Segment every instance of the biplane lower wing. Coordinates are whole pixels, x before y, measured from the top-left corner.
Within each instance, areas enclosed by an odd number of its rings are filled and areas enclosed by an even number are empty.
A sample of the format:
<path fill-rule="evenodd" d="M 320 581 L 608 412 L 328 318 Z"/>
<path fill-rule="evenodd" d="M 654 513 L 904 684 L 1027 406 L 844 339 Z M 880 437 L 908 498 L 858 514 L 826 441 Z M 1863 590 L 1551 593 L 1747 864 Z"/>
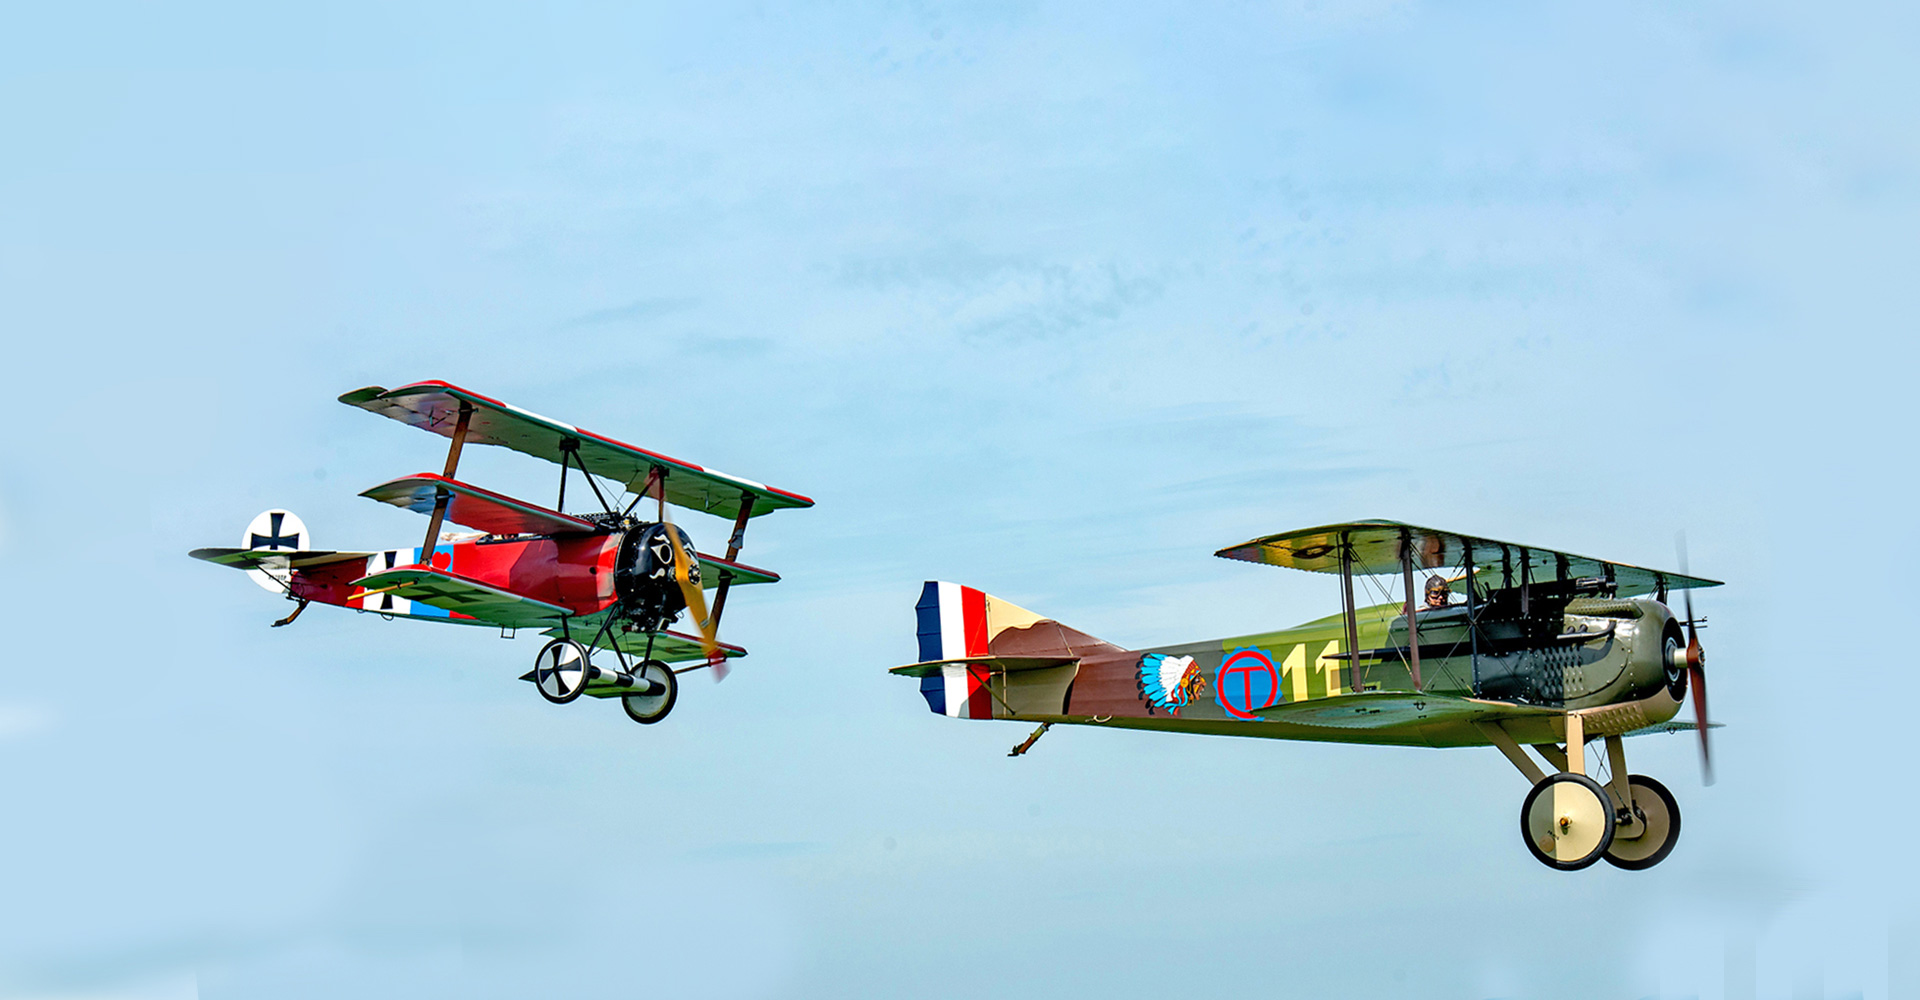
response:
<path fill-rule="evenodd" d="M 348 600 L 389 593 L 396 597 L 442 609 L 505 628 L 527 628 L 553 625 L 573 614 L 569 609 L 431 568 L 416 565 L 394 568 L 352 581 L 355 592 Z"/>
<path fill-rule="evenodd" d="M 362 496 L 425 515 L 431 515 L 442 496 L 447 499 L 446 520 L 497 535 L 533 534 L 538 535 L 585 534 L 600 530 L 594 523 L 534 504 L 432 473 L 423 473 L 379 485 L 363 492 Z"/>
<path fill-rule="evenodd" d="M 812 499 L 630 445 L 521 409 L 442 381 L 425 381 L 389 390 L 374 385 L 339 396 L 339 401 L 451 438 L 465 409 L 467 415 L 466 443 L 497 445 L 555 463 L 567 462 L 585 471 L 623 484 L 630 490 L 640 490 L 656 467 L 664 473 L 664 497 L 669 503 L 733 519 L 750 503 L 749 516 L 758 516 L 781 508 L 812 507 Z"/>
<path fill-rule="evenodd" d="M 1400 692 L 1367 692 L 1283 703 L 1252 711 L 1263 720 L 1320 728 L 1357 730 L 1383 729 L 1430 724 L 1466 724 L 1538 717 L 1552 717 L 1565 714 L 1554 709 L 1441 695 Z"/>
<path fill-rule="evenodd" d="M 601 619 L 598 615 L 577 617 L 564 632 L 560 627 L 548 628 L 543 634 L 557 638 L 569 635 L 576 640 L 603 649 L 616 649 L 625 654 L 636 658 L 647 657 L 670 664 L 707 659 L 700 638 L 669 631 L 653 633 L 650 647 L 648 634 L 623 632 L 616 628 L 600 633 Z M 718 646 L 726 658 L 739 658 L 748 654 L 742 647 L 720 642 Z"/>

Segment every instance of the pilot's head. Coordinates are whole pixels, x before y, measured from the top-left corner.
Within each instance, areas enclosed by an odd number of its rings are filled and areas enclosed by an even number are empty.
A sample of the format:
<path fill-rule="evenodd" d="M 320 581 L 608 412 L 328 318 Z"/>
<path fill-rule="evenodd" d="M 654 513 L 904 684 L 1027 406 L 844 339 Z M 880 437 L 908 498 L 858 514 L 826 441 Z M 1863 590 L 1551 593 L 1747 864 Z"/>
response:
<path fill-rule="evenodd" d="M 1428 608 L 1445 608 L 1451 603 L 1451 589 L 1449 583 L 1439 575 L 1434 575 L 1429 577 L 1425 584 L 1425 602 Z"/>

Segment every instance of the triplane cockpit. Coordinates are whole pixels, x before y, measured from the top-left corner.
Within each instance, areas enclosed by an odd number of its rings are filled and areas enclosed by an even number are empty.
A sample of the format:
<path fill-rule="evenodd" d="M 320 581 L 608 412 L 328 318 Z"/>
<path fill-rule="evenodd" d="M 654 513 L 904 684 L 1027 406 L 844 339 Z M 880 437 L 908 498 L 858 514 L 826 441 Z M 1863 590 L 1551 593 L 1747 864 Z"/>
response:
<path fill-rule="evenodd" d="M 344 394 L 340 401 L 449 438 L 444 470 L 392 480 L 361 494 L 429 517 L 420 547 L 361 553 L 310 549 L 304 525 L 288 511 L 266 511 L 249 528 L 239 549 L 196 549 L 191 556 L 242 569 L 299 605 L 275 626 L 290 624 L 312 601 L 399 617 L 515 629 L 538 628 L 550 637 L 525 678 L 550 702 L 567 703 L 583 694 L 620 699 L 630 717 L 645 724 L 661 720 L 676 703 L 679 673 L 707 666 L 723 677 L 726 659 L 745 655 L 745 649 L 718 641 L 717 631 L 732 586 L 778 581 L 777 574 L 738 562 L 749 519 L 780 509 L 813 506 L 811 499 L 612 440 L 436 380 L 389 390 L 371 387 Z M 455 479 L 463 448 L 469 444 L 496 445 L 556 463 L 562 467 L 556 504 L 550 509 Z M 733 520 L 725 557 L 699 553 L 689 535 L 668 517 L 670 504 Z M 566 514 L 567 481 L 574 473 L 585 480 L 599 510 Z M 600 479 L 630 494 L 624 506 L 612 502 Z M 690 616 L 693 635 L 668 629 L 684 614 Z M 443 534 L 447 522 L 478 530 Z M 596 664 L 591 651 L 611 653 Z"/>

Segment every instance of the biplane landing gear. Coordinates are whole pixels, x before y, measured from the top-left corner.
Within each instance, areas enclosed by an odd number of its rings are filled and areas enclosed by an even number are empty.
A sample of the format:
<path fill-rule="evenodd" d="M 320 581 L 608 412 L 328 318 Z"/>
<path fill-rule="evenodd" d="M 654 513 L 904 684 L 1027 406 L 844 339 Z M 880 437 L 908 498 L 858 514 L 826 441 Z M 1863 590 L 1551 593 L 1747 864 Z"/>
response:
<path fill-rule="evenodd" d="M 591 675 L 587 652 L 581 644 L 569 639 L 557 639 L 544 646 L 537 656 L 532 678 L 541 695 L 552 703 L 563 704 L 573 701 L 583 693 Z"/>
<path fill-rule="evenodd" d="M 1611 865 L 1628 870 L 1642 870 L 1658 864 L 1673 850 L 1681 828 L 1680 810 L 1672 794 L 1657 780 L 1633 773 L 1627 777 L 1632 801 L 1625 810 L 1611 844 L 1605 852 L 1605 858 Z M 1637 826 L 1640 832 L 1634 836 L 1626 836 Z"/>
<path fill-rule="evenodd" d="M 1547 776 L 1536 784 L 1523 801 L 1521 812 L 1521 831 L 1528 848 L 1538 860 L 1552 868 L 1571 871 L 1588 867 L 1606 854 L 1614 839 L 1615 819 L 1612 800 L 1604 788 L 1586 775 L 1564 772 Z"/>
<path fill-rule="evenodd" d="M 677 698 L 677 678 L 672 669 L 660 661 L 648 660 L 636 665 L 632 680 L 637 691 L 621 695 L 622 705 L 629 717 L 637 723 L 652 724 L 663 720 L 673 708 Z"/>

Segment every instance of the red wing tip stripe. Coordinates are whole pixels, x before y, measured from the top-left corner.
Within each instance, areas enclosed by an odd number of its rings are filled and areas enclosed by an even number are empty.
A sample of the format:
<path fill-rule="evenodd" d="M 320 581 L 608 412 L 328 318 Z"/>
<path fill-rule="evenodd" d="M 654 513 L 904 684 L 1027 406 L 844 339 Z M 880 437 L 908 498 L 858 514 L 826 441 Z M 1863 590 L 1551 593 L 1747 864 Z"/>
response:
<path fill-rule="evenodd" d="M 766 491 L 795 501 L 802 506 L 810 507 L 815 505 L 815 501 L 806 496 L 773 487 L 763 487 Z"/>
<path fill-rule="evenodd" d="M 706 469 L 696 464 L 677 459 L 604 436 L 590 431 L 575 430 L 580 436 L 593 439 L 605 444 L 647 456 L 678 468 L 711 476 L 719 476 L 725 478 L 733 478 Z"/>

